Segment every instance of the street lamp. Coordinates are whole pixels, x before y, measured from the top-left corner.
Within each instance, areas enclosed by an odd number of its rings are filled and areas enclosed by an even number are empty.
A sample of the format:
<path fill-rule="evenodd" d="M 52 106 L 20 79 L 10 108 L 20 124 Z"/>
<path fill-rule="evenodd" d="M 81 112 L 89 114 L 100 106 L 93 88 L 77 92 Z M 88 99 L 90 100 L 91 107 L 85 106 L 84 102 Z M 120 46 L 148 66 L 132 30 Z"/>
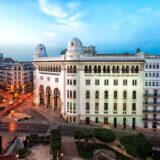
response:
<path fill-rule="evenodd" d="M 63 160 L 63 158 L 64 154 L 62 153 L 60 154 L 61 160 Z"/>

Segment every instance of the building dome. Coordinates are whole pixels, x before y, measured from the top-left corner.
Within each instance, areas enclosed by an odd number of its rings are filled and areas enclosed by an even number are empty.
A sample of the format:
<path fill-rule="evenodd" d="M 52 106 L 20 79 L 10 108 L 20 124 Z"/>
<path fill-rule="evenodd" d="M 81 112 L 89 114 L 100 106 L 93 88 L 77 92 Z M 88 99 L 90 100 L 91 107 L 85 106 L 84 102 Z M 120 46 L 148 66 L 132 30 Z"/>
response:
<path fill-rule="evenodd" d="M 72 59 L 76 59 L 80 57 L 80 55 L 84 53 L 83 50 L 82 42 L 77 38 L 76 37 L 72 39 L 68 42 L 68 44 L 67 53 L 66 51 L 67 58 Z"/>
<path fill-rule="evenodd" d="M 44 57 L 48 57 L 48 55 L 47 55 L 45 46 L 42 44 L 38 44 L 40 45 L 37 45 L 36 49 L 35 47 L 34 58 Z"/>

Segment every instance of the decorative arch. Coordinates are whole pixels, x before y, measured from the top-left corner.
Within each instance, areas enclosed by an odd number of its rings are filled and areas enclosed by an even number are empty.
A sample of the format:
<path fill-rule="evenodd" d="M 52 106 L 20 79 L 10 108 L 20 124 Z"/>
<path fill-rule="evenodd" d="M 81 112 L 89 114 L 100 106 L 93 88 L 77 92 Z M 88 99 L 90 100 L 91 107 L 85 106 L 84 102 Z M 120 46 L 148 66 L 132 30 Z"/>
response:
<path fill-rule="evenodd" d="M 55 88 L 53 92 L 54 106 L 54 110 L 60 109 L 61 107 L 61 101 L 60 96 L 60 92 L 58 88 Z"/>
<path fill-rule="evenodd" d="M 45 86 L 41 85 L 39 87 L 39 103 L 40 105 L 44 105 L 45 104 L 44 97 L 44 87 Z"/>
<path fill-rule="evenodd" d="M 50 107 L 51 105 L 51 94 L 52 94 L 50 86 L 49 85 L 46 89 L 46 107 Z"/>

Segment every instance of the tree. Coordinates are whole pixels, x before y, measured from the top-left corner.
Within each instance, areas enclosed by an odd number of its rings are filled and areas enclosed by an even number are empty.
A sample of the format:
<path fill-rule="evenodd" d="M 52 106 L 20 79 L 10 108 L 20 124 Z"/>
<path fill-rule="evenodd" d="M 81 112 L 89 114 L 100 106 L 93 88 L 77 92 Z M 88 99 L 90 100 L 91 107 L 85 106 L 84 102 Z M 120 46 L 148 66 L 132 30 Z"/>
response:
<path fill-rule="evenodd" d="M 152 146 L 151 144 L 146 138 L 143 134 L 137 134 L 139 135 L 124 136 L 120 139 L 121 144 L 125 146 L 123 147 L 127 146 L 131 146 L 136 148 L 137 149 L 137 153 L 142 156 L 143 156 L 143 157 L 148 155 L 151 151 L 152 150 Z M 128 150 L 128 154 L 129 153 L 131 154 L 130 150 Z M 126 150 L 127 152 L 127 148 L 125 148 Z"/>
<path fill-rule="evenodd" d="M 96 128 L 92 130 L 94 131 L 93 132 L 96 138 L 104 142 L 111 143 L 115 140 L 116 135 L 115 134 L 112 130 L 103 128 Z"/>
<path fill-rule="evenodd" d="M 83 140 L 84 134 L 84 132 L 82 131 L 77 131 L 75 132 L 74 133 L 74 139 L 78 140 L 78 144 L 82 138 Z"/>
<path fill-rule="evenodd" d="M 53 155 L 53 159 L 55 159 L 56 160 L 59 155 L 60 150 L 61 146 L 61 135 L 59 130 L 51 130 L 50 142 L 51 148 Z"/>

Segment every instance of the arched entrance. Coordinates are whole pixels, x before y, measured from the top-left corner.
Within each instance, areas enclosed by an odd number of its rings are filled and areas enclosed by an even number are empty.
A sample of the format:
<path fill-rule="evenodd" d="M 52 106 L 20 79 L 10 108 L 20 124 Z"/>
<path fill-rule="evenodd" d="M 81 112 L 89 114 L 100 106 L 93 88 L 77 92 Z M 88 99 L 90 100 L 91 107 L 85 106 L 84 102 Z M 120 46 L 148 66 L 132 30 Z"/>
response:
<path fill-rule="evenodd" d="M 45 104 L 44 101 L 44 89 L 43 85 L 40 85 L 39 90 L 39 105 L 44 105 Z"/>
<path fill-rule="evenodd" d="M 59 89 L 57 88 L 55 88 L 53 92 L 54 100 L 54 110 L 60 109 L 61 107 L 60 93 Z"/>
<path fill-rule="evenodd" d="M 51 92 L 52 94 L 51 89 L 49 86 L 46 88 L 46 107 L 50 107 L 51 105 Z"/>
<path fill-rule="evenodd" d="M 90 118 L 88 117 L 86 117 L 86 124 L 90 124 Z"/>

